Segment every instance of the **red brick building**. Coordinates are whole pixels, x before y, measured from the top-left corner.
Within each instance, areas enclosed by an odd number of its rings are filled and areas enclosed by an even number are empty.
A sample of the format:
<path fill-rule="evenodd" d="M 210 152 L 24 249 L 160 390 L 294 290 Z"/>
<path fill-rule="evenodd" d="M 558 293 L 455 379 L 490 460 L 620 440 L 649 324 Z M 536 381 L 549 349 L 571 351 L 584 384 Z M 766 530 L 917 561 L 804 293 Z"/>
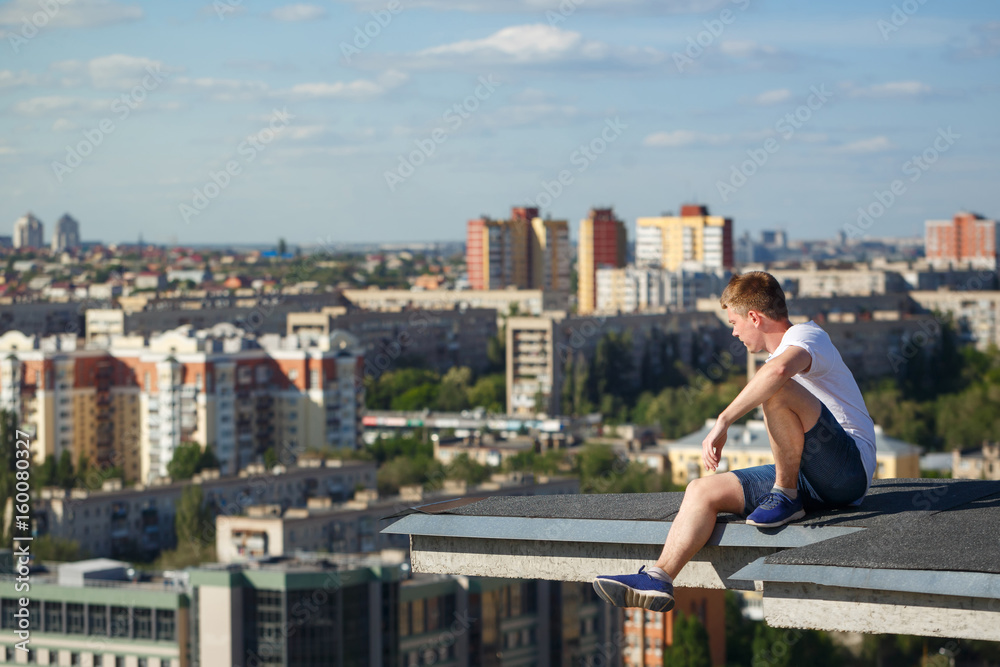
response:
<path fill-rule="evenodd" d="M 998 223 L 994 220 L 985 219 L 980 215 L 968 212 L 959 212 L 950 220 L 928 220 L 925 224 L 925 252 L 927 260 L 934 265 L 942 267 L 965 265 L 994 269 L 998 268 Z"/>

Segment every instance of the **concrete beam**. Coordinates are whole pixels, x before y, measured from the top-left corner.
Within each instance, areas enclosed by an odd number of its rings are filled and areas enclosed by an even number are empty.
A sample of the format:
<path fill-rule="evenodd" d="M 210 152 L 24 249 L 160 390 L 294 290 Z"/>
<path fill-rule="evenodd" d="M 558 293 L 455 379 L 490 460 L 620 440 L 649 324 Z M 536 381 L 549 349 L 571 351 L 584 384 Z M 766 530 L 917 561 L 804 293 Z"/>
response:
<path fill-rule="evenodd" d="M 931 595 L 908 592 L 833 587 L 804 583 L 765 582 L 763 603 L 764 619 L 770 625 L 776 627 L 871 633 L 884 633 L 997 641 L 1000 625 L 1000 600 L 992 598 Z M 795 641 L 791 634 L 785 641 Z"/>
<path fill-rule="evenodd" d="M 601 574 L 619 574 L 637 572 L 640 566 L 655 563 L 662 546 L 645 544 L 496 539 L 411 535 L 411 564 L 414 572 L 491 577 L 586 582 Z M 754 581 L 731 579 L 732 575 L 754 561 L 780 550 L 774 547 L 729 547 L 707 546 L 681 571 L 675 582 L 678 587 L 755 590 Z"/>

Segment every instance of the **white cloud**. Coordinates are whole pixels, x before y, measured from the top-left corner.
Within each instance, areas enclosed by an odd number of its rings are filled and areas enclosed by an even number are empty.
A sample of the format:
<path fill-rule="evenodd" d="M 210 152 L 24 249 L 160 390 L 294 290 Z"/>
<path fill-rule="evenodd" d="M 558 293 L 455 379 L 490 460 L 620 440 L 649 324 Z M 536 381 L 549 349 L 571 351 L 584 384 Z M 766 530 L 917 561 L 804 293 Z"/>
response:
<path fill-rule="evenodd" d="M 65 118 L 59 118 L 54 121 L 51 129 L 56 132 L 77 130 L 79 126 Z"/>
<path fill-rule="evenodd" d="M 643 144 L 650 147 L 680 147 L 694 145 L 723 145 L 731 142 L 731 136 L 723 134 L 710 134 L 687 130 L 677 130 L 657 132 L 644 137 Z"/>
<path fill-rule="evenodd" d="M 504 128 L 542 125 L 547 124 L 561 124 L 578 117 L 580 113 L 579 109 L 573 105 L 544 103 L 538 104 L 525 104 L 505 106 L 493 113 L 485 115 L 481 121 L 484 126 L 494 128 Z"/>
<path fill-rule="evenodd" d="M 739 72 L 762 71 L 786 71 L 799 66 L 809 58 L 783 50 L 771 45 L 749 40 L 724 40 L 706 47 L 702 55 L 692 58 L 679 51 L 671 55 L 679 70 L 688 75 L 697 72 Z"/>
<path fill-rule="evenodd" d="M 117 90 L 128 89 L 138 85 L 152 73 L 164 78 L 172 71 L 164 67 L 162 62 L 143 57 L 132 56 L 124 54 L 113 54 L 84 61 L 71 60 L 53 62 L 49 69 L 71 76 L 63 80 L 64 85 L 72 85 L 81 83 L 78 77 L 85 76 L 95 88 Z"/>
<path fill-rule="evenodd" d="M 181 88 L 185 88 L 196 92 L 207 93 L 212 100 L 222 102 L 244 101 L 258 99 L 268 93 L 269 88 L 265 83 L 258 81 L 252 81 L 206 77 L 178 77 L 172 83 Z"/>
<path fill-rule="evenodd" d="M 851 84 L 847 84 L 849 96 L 854 98 L 883 99 L 904 98 L 926 96 L 932 94 L 932 88 L 927 84 L 913 80 L 911 81 L 904 81 L 890 82 L 862 87 L 855 87 Z"/>
<path fill-rule="evenodd" d="M 291 140 L 302 140 L 313 139 L 326 133 L 327 129 L 325 125 L 308 125 L 306 126 L 294 126 L 289 128 L 288 135 Z"/>
<path fill-rule="evenodd" d="M 731 40 L 719 42 L 719 51 L 725 55 L 738 58 L 748 58 L 763 55 L 774 55 L 779 52 L 775 47 L 767 45 L 763 45 L 753 41 L 744 41 Z"/>
<path fill-rule="evenodd" d="M 0 25 L 21 27 L 25 19 L 37 26 L 31 18 L 41 11 L 48 19 L 43 27 L 55 27 L 84 28 L 138 20 L 144 16 L 143 10 L 137 5 L 125 5 L 109 0 L 77 0 L 65 3 L 58 1 L 44 4 L 52 6 L 52 11 L 45 11 L 38 0 L 13 0 L 0 7 Z"/>
<path fill-rule="evenodd" d="M 0 89 L 31 85 L 37 83 L 37 77 L 27 72 L 16 73 L 11 70 L 0 70 Z"/>
<path fill-rule="evenodd" d="M 61 114 L 68 113 L 83 113 L 110 110 L 110 102 L 106 100 L 97 100 L 74 97 L 56 96 L 42 96 L 20 101 L 12 105 L 12 110 L 18 114 L 28 116 L 39 116 L 57 113 Z"/>
<path fill-rule="evenodd" d="M 783 103 L 789 101 L 792 97 L 792 92 L 788 89 L 777 89 L 766 91 L 757 95 L 750 99 L 751 104 L 762 106 L 768 106 Z"/>
<path fill-rule="evenodd" d="M 577 0 L 572 6 L 574 11 L 627 13 L 663 15 L 702 13 L 717 10 L 732 4 L 732 0 Z M 489 12 L 501 13 L 534 12 L 542 13 L 550 11 L 559 16 L 560 3 L 549 0 L 407 0 L 404 6 L 425 8 L 444 11 Z M 363 9 L 377 9 L 385 7 L 385 0 L 348 0 Z"/>
<path fill-rule="evenodd" d="M 844 144 L 834 149 L 834 152 L 852 154 L 864 154 L 882 152 L 891 149 L 892 145 L 888 138 L 883 135 L 860 140 Z"/>
<path fill-rule="evenodd" d="M 303 4 L 293 4 L 279 7 L 271 11 L 268 16 L 275 20 L 285 22 L 296 22 L 311 21 L 323 18 L 328 14 L 323 7 L 317 5 Z"/>
<path fill-rule="evenodd" d="M 0 145 L 0 155 L 12 155 L 17 153 L 18 151 L 13 148 L 8 146 Z"/>
<path fill-rule="evenodd" d="M 297 84 L 288 91 L 290 95 L 301 98 L 323 99 L 328 98 L 363 99 L 379 96 L 400 85 L 407 80 L 408 75 L 393 69 L 382 74 L 375 80 L 361 79 L 349 82 L 321 82 Z"/>
<path fill-rule="evenodd" d="M 633 71 L 644 66 L 656 65 L 667 60 L 667 55 L 651 48 L 619 48 L 603 42 L 584 39 L 580 33 L 545 24 L 529 24 L 506 27 L 484 38 L 457 41 L 406 55 L 404 61 L 410 67 L 453 67 L 457 65 L 500 66 L 579 65 L 593 67 L 615 66 Z"/>

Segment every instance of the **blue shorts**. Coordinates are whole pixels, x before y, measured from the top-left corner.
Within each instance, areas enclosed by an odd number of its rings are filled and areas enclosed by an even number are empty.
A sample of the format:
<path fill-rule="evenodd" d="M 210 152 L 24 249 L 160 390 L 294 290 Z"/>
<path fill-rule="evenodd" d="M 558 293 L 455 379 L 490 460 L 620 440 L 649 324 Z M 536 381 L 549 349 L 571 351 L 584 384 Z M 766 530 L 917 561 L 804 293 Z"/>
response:
<path fill-rule="evenodd" d="M 806 433 L 798 477 L 798 490 L 802 495 L 804 508 L 808 511 L 844 507 L 862 498 L 868 487 L 868 481 L 858 448 L 854 440 L 834 418 L 827 407 L 823 404 L 820 416 L 815 426 Z M 749 514 L 756 509 L 765 495 L 770 492 L 775 483 L 775 466 L 771 464 L 732 471 L 739 480 L 744 492 L 744 514 Z"/>

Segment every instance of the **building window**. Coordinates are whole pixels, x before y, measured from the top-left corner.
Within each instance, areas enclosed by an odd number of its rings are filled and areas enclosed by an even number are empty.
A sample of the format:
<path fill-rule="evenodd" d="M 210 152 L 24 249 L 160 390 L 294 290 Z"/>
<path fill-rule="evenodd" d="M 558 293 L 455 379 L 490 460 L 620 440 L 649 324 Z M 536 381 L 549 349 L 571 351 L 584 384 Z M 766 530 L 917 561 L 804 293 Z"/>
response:
<path fill-rule="evenodd" d="M 107 607 L 103 605 L 91 605 L 88 609 L 89 634 L 99 636 L 107 636 Z"/>
<path fill-rule="evenodd" d="M 111 629 L 110 636 L 115 637 L 129 637 L 129 620 L 130 612 L 129 608 L 120 606 L 111 606 Z"/>
<path fill-rule="evenodd" d="M 175 612 L 172 610 L 158 610 L 156 616 L 156 640 L 174 641 L 176 639 L 175 632 Z"/>
<path fill-rule="evenodd" d="M 67 634 L 83 634 L 85 625 L 84 620 L 84 608 L 83 604 L 77 603 L 67 603 L 66 606 L 67 625 L 66 630 Z"/>
<path fill-rule="evenodd" d="M 45 632 L 50 633 L 63 633 L 62 603 L 58 602 L 46 602 L 45 607 Z"/>
<path fill-rule="evenodd" d="M 152 639 L 152 613 L 151 609 L 145 608 L 139 608 L 134 610 L 133 614 L 134 634 L 134 639 Z"/>
<path fill-rule="evenodd" d="M 298 369 L 293 368 L 288 371 L 288 377 L 290 381 L 295 381 L 298 379 L 299 375 Z"/>

